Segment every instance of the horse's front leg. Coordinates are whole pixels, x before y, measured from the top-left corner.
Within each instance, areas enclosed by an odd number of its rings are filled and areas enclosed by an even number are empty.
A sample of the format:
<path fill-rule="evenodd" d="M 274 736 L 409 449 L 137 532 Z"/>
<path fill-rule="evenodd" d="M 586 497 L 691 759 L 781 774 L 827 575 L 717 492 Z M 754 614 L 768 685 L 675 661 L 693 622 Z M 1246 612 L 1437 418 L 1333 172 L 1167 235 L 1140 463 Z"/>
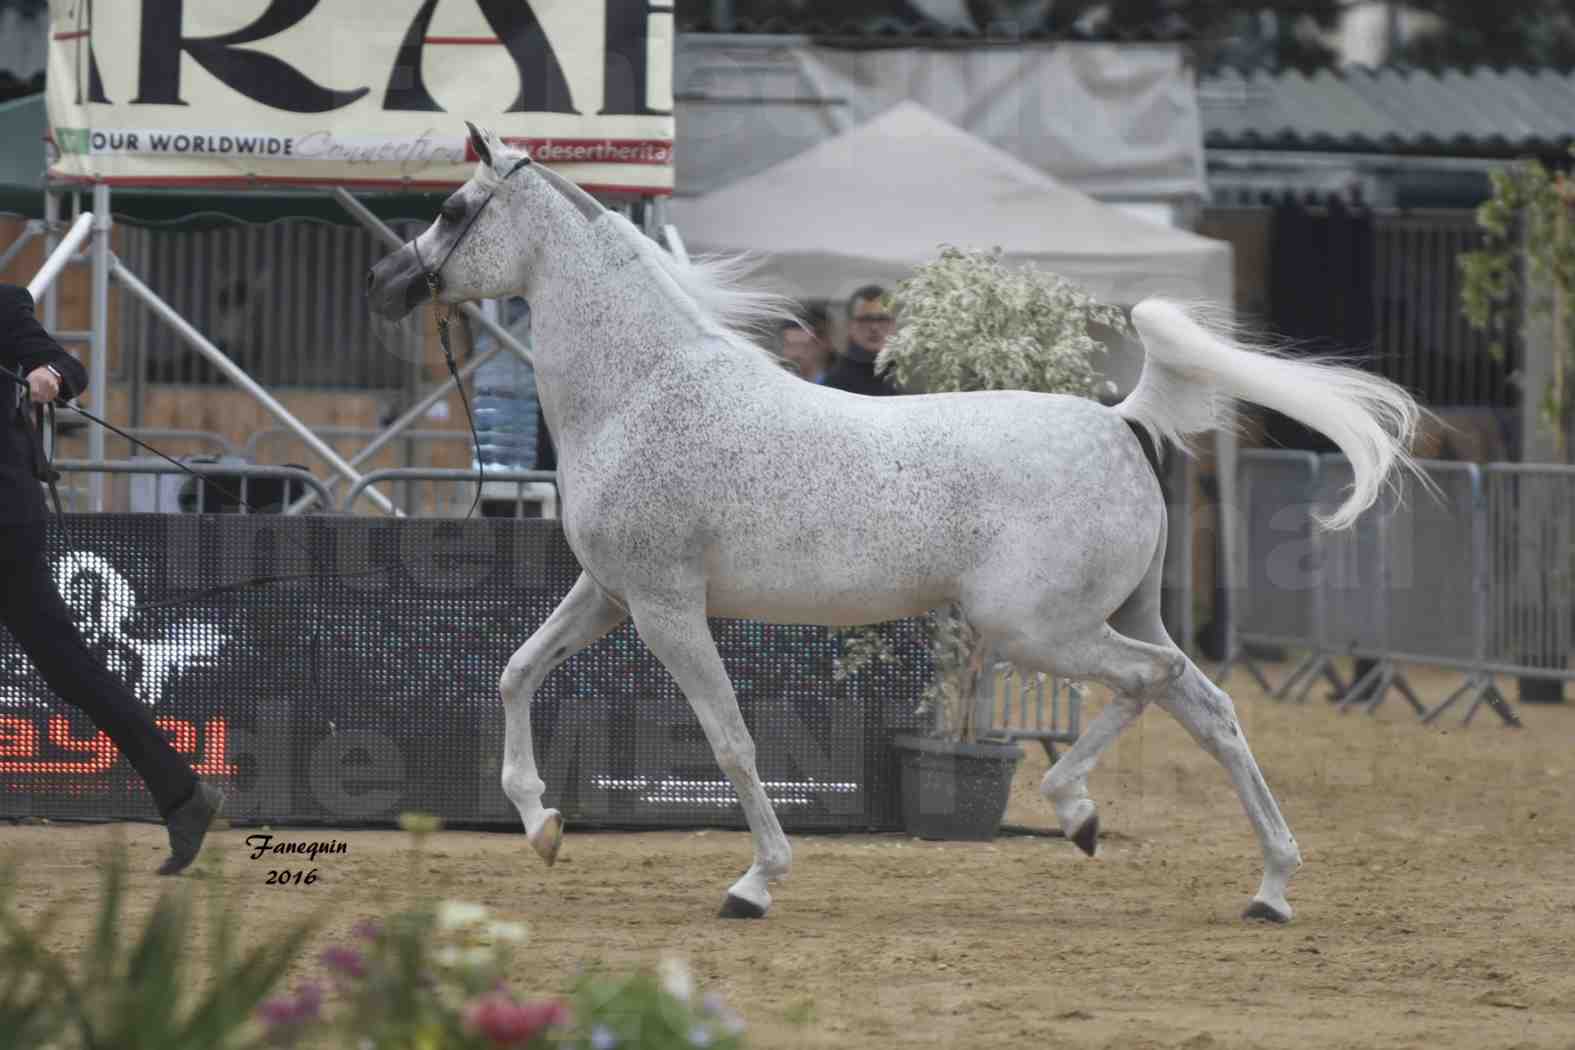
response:
<path fill-rule="evenodd" d="M 771 904 L 768 883 L 787 876 L 791 862 L 791 849 L 755 768 L 755 748 L 737 703 L 736 696 L 710 632 L 702 600 L 685 603 L 630 600 L 634 621 L 642 640 L 665 666 L 689 701 L 706 734 L 719 765 L 730 780 L 741 803 L 752 834 L 754 852 L 753 865 L 729 890 L 720 914 L 725 918 L 762 918 Z"/>
<path fill-rule="evenodd" d="M 555 861 L 562 837 L 562 821 L 558 810 L 542 808 L 541 801 L 545 786 L 538 773 L 533 748 L 530 707 L 534 695 L 552 669 L 623 623 L 627 616 L 583 571 L 573 588 L 546 621 L 511 657 L 501 678 L 500 691 L 505 710 L 505 741 L 502 781 L 503 790 L 518 809 L 533 848 L 550 866 Z"/>

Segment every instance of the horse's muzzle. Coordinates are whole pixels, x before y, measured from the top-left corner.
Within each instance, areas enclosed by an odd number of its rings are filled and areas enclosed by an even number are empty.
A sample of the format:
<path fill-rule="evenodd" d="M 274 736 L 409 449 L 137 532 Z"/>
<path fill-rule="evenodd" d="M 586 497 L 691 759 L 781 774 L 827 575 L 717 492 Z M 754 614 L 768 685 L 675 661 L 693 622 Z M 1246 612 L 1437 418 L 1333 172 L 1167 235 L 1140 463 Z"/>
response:
<path fill-rule="evenodd" d="M 367 274 L 367 295 L 372 310 L 380 316 L 391 321 L 400 320 L 428 298 L 429 290 L 424 274 L 412 246 L 407 244 L 377 263 Z"/>

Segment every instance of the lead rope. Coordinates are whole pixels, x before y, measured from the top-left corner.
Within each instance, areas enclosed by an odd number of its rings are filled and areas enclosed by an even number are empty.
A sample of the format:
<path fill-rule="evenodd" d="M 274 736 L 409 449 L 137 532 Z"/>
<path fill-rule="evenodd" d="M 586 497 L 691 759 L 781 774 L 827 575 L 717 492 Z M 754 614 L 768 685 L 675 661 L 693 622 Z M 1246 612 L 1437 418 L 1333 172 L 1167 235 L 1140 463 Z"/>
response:
<path fill-rule="evenodd" d="M 437 315 L 437 326 L 440 344 L 450 374 L 453 378 L 463 406 L 476 453 L 477 473 L 476 494 L 466 520 L 470 518 L 477 508 L 484 486 L 484 466 L 479 440 L 462 380 L 459 375 L 450 345 L 450 322 L 455 310 L 451 305 L 446 307 L 439 303 L 437 298 L 440 282 L 436 271 L 426 273 L 425 277 Z"/>
<path fill-rule="evenodd" d="M 467 397 L 455 363 L 450 344 L 449 327 L 454 310 L 452 304 L 445 309 L 438 297 L 442 287 L 441 272 L 503 183 L 524 167 L 531 163 L 531 158 L 527 155 L 516 162 L 487 195 L 451 244 L 436 267 L 427 269 L 421 255 L 418 237 L 409 242 L 437 314 L 437 325 L 440 343 L 447 366 L 459 393 L 473 441 L 478 472 L 476 494 L 466 520 L 473 515 L 479 503 L 484 483 L 484 467 L 480 445 Z"/>

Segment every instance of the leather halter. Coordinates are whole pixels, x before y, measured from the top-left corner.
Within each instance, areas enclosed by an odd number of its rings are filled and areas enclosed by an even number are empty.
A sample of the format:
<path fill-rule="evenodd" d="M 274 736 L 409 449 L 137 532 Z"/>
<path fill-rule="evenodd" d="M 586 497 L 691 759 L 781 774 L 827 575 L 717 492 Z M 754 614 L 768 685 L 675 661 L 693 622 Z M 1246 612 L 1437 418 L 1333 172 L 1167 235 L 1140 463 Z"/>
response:
<path fill-rule="evenodd" d="M 437 296 L 442 287 L 441 272 L 455 251 L 464 240 L 503 182 L 520 170 L 531 163 L 530 156 L 524 156 L 499 180 L 499 184 L 491 190 L 484 201 L 474 212 L 469 220 L 449 248 L 436 268 L 428 270 L 421 256 L 418 244 L 419 236 L 409 242 L 424 280 L 427 285 L 434 304 L 437 305 Z"/>

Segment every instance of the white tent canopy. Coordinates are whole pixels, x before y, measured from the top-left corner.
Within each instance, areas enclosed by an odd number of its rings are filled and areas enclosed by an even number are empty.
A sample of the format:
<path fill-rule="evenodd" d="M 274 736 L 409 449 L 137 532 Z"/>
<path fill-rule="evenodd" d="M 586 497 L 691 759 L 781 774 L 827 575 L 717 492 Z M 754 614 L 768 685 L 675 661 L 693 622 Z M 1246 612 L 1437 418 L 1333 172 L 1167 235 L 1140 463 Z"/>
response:
<path fill-rule="evenodd" d="M 942 243 L 968 249 L 1001 248 L 1010 263 L 1031 263 L 1080 283 L 1100 300 L 1127 307 L 1152 294 L 1205 299 L 1229 308 L 1232 293 L 1231 246 L 1134 216 L 1069 188 L 1009 154 L 965 132 L 913 102 L 901 102 L 874 119 L 758 173 L 707 194 L 671 202 L 671 218 L 692 253 L 749 251 L 762 256 L 761 281 L 798 298 L 840 300 L 865 283 L 892 285 L 937 255 Z"/>

